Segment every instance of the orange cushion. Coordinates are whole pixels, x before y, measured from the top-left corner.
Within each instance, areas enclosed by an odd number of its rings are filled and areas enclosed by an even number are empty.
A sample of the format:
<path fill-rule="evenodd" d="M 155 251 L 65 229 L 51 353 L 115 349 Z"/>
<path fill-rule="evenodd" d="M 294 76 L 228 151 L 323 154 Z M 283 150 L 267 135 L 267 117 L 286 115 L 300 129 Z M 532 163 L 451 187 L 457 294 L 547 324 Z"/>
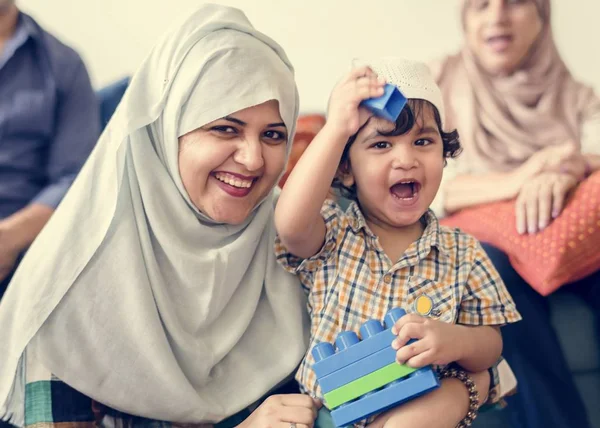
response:
<path fill-rule="evenodd" d="M 313 114 L 311 115 L 303 115 L 299 117 L 297 122 L 296 131 L 292 145 L 290 156 L 286 170 L 279 182 L 279 186 L 283 187 L 291 171 L 308 145 L 324 125 L 325 123 L 325 118 L 323 115 Z"/>
<path fill-rule="evenodd" d="M 512 266 L 533 288 L 543 295 L 548 295 L 563 285 L 582 279 L 600 269 L 600 172 L 596 172 L 579 185 L 570 198 L 562 213 L 543 231 L 530 235 L 519 235 L 516 230 L 515 209 L 515 201 L 509 201 L 490 204 L 463 210 L 440 221 L 444 225 L 458 227 L 482 241 L 489 243 L 503 251 L 509 256 Z"/>

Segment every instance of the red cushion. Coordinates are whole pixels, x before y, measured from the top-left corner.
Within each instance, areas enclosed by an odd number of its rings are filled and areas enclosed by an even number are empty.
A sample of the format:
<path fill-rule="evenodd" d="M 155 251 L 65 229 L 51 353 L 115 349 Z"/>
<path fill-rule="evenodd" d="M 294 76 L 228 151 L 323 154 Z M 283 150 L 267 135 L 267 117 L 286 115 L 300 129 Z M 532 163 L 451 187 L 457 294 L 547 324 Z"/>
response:
<path fill-rule="evenodd" d="M 578 186 L 561 214 L 544 230 L 535 234 L 519 235 L 516 230 L 515 209 L 515 201 L 500 202 L 466 209 L 442 220 L 442 224 L 459 228 L 473 235 L 481 241 L 489 243 L 503 251 L 509 256 L 512 266 L 533 288 L 543 295 L 548 295 L 563 285 L 582 279 L 600 269 L 600 172 L 596 172 Z"/>
<path fill-rule="evenodd" d="M 325 118 L 323 115 L 314 114 L 310 115 L 304 115 L 299 117 L 297 122 L 296 131 L 293 142 L 289 160 L 287 166 L 286 171 L 279 182 L 279 186 L 283 187 L 291 171 L 308 145 L 324 125 L 325 123 Z"/>

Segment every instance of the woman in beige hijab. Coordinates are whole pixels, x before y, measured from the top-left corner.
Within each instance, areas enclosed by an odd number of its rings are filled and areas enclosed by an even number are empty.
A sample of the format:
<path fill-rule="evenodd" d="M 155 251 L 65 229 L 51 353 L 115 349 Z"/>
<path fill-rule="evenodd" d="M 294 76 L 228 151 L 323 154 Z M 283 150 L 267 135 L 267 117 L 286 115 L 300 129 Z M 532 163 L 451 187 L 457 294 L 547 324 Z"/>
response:
<path fill-rule="evenodd" d="M 468 207 L 513 198 L 517 200 L 515 215 L 519 232 L 532 234 L 544 228 L 561 213 L 566 196 L 585 176 L 600 169 L 600 101 L 590 88 L 574 80 L 558 53 L 552 37 L 549 0 L 463 0 L 462 15 L 466 43 L 462 51 L 433 66 L 444 95 L 448 121 L 459 130 L 464 151 L 458 158 L 449 162 L 434 210 L 443 215 Z M 508 401 L 514 427 L 538 428 L 545 427 L 589 427 L 586 412 L 570 374 L 555 333 L 551 326 L 547 301 L 527 285 L 511 266 L 505 254 L 487 244 L 486 249 L 500 272 L 524 320 L 503 330 L 504 354 L 519 380 L 519 393 Z M 600 272 L 566 289 L 583 294 L 600 309 L 600 293 L 592 294 L 600 284 Z"/>
<path fill-rule="evenodd" d="M 277 264 L 273 250 L 275 189 L 289 156 L 299 105 L 293 69 L 280 45 L 253 28 L 241 10 L 206 4 L 160 41 L 134 75 L 119 107 L 68 194 L 27 254 L 14 277 L 0 307 L 0 417 L 18 426 L 108 426 L 165 427 L 183 424 L 252 427 L 274 426 L 308 428 L 317 416 L 312 398 L 300 394 L 278 395 L 260 401 L 291 375 L 307 349 L 305 300 L 298 281 Z"/>

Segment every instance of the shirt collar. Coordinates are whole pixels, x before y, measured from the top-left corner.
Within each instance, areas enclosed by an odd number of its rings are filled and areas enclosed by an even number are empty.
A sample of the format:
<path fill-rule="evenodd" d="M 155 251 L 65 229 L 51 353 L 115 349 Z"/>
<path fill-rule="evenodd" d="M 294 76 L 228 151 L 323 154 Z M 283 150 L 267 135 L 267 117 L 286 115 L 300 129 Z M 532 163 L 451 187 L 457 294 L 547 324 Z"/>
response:
<path fill-rule="evenodd" d="M 423 216 L 421 220 L 425 225 L 425 229 L 422 235 L 417 242 L 417 252 L 420 258 L 424 258 L 430 251 L 433 246 L 442 254 L 449 256 L 450 250 L 442 243 L 440 227 L 438 219 L 430 208 Z M 368 236 L 372 238 L 377 238 L 370 229 L 367 224 L 363 214 L 357 202 L 352 200 L 346 211 L 350 218 L 350 226 L 354 233 L 357 235 L 362 228 Z"/>
<path fill-rule="evenodd" d="M 0 68 L 2 68 L 20 47 L 25 44 L 29 37 L 33 37 L 37 35 L 38 29 L 35 25 L 34 21 L 28 16 L 21 12 L 20 12 L 18 17 L 17 26 L 14 33 L 10 39 L 6 42 L 3 50 L 0 54 Z"/>

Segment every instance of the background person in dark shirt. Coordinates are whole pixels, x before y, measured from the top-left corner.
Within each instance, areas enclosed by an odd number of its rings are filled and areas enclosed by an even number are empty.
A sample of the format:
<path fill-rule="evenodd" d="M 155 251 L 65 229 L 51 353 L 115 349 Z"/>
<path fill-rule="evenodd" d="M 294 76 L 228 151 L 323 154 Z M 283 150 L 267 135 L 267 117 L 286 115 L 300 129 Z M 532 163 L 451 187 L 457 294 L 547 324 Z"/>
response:
<path fill-rule="evenodd" d="M 40 27 L 31 17 L 18 10 L 14 0 L 0 0 L 0 297 L 3 294 L 21 255 L 39 233 L 66 192 L 91 151 L 99 135 L 100 124 L 98 103 L 85 67 L 79 55 Z"/>

